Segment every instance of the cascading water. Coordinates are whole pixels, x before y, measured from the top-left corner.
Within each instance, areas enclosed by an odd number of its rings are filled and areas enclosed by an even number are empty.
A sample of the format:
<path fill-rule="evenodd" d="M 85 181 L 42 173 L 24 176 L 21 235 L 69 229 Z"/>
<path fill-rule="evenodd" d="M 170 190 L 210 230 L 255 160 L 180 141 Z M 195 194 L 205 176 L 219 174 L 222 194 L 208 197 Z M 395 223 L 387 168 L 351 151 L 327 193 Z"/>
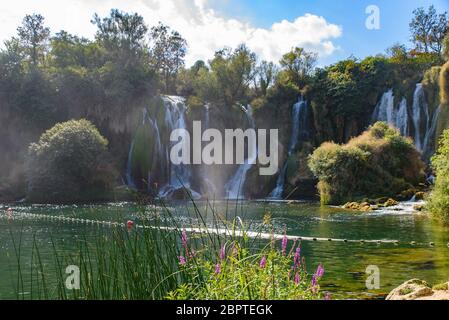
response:
<path fill-rule="evenodd" d="M 161 188 L 158 195 L 164 198 L 169 197 L 173 192 L 184 188 L 189 189 L 194 198 L 200 198 L 201 196 L 196 192 L 192 190 L 190 181 L 191 177 L 191 168 L 184 164 L 172 164 L 168 156 L 169 154 L 169 150 L 178 142 L 170 142 L 165 147 L 165 151 L 166 163 L 168 163 L 170 168 L 169 172 L 169 180 L 167 184 Z M 166 108 L 165 119 L 165 124 L 168 130 L 169 135 L 174 129 L 183 129 L 187 130 L 186 119 L 186 112 L 187 108 L 183 97 L 175 96 L 162 96 L 162 99 Z M 183 137 L 183 141 L 189 140 L 188 136 Z M 162 145 L 159 137 L 159 143 Z"/>
<path fill-rule="evenodd" d="M 163 181 L 163 185 L 159 192 L 159 196 L 164 197 L 169 197 L 176 191 L 185 188 L 190 190 L 193 198 L 200 198 L 199 194 L 191 189 L 191 168 L 184 164 L 175 165 L 171 163 L 169 156 L 170 150 L 175 143 L 163 138 L 170 135 L 171 132 L 176 129 L 186 129 L 186 110 L 185 99 L 177 96 L 160 96 L 163 103 L 163 117 L 154 116 L 150 116 L 145 108 L 143 112 L 143 116 L 142 127 L 146 130 L 150 130 L 147 136 L 144 136 L 145 140 L 151 139 L 153 141 L 152 148 L 148 150 L 144 148 L 142 151 L 151 161 L 150 168 L 148 168 L 148 175 L 146 178 L 146 185 L 150 191 L 153 183 L 157 184 L 156 189 L 158 186 L 158 182 Z M 136 137 L 132 143 L 129 155 L 126 176 L 128 185 L 132 187 L 136 186 L 133 176 L 133 153 L 137 143 L 143 144 L 148 141 L 136 141 Z M 160 181 L 151 181 L 151 175 L 157 171 Z M 185 142 L 189 137 L 184 137 Z M 149 171 L 153 168 L 153 173 Z"/>
<path fill-rule="evenodd" d="M 201 173 L 202 185 L 201 187 L 203 196 L 204 195 L 210 195 L 214 196 L 217 194 L 217 190 L 215 186 L 210 179 L 209 168 L 211 168 L 207 165 L 203 165 L 201 169 Z M 204 107 L 204 126 L 203 130 L 206 130 L 210 128 L 210 107 L 207 103 Z"/>
<path fill-rule="evenodd" d="M 393 90 L 389 90 L 383 94 L 373 113 L 372 119 L 372 123 L 379 121 L 384 121 L 394 126 L 399 129 L 401 135 L 406 136 L 412 135 L 416 147 L 423 155 L 424 159 L 429 159 L 434 150 L 435 133 L 439 115 L 439 107 L 433 113 L 427 102 L 424 89 L 421 83 L 418 83 L 413 94 L 413 101 L 411 111 L 408 111 L 407 102 L 404 97 L 396 108 L 394 105 L 394 99 Z M 412 124 L 413 131 L 411 130 L 410 124 Z"/>
<path fill-rule="evenodd" d="M 436 131 L 438 123 L 438 119 L 440 114 L 440 105 L 435 111 L 433 116 L 432 119 L 430 126 L 427 131 L 424 140 L 424 146 L 423 155 L 426 160 L 430 159 L 430 158 L 433 153 L 435 149 L 436 139 Z"/>
<path fill-rule="evenodd" d="M 424 91 L 422 84 L 418 83 L 416 87 L 414 94 L 412 110 L 412 118 L 414 126 L 414 141 L 417 149 L 422 152 L 424 148 L 424 140 L 425 134 L 421 134 L 424 132 L 426 133 L 429 129 L 430 125 L 429 124 L 430 121 L 429 110 Z"/>
<path fill-rule="evenodd" d="M 228 199 L 244 199 L 243 189 L 246 179 L 247 174 L 249 170 L 253 165 L 256 161 L 258 153 L 257 149 L 257 145 L 254 143 L 253 145 L 249 144 L 249 151 L 248 158 L 241 164 L 236 172 L 227 183 L 225 186 L 226 194 Z M 252 108 L 249 104 L 245 109 L 242 105 L 242 108 L 246 115 L 250 128 L 255 129 L 255 123 L 252 112 Z"/>
<path fill-rule="evenodd" d="M 295 151 L 297 147 L 299 142 L 304 135 L 308 133 L 307 122 L 307 103 L 301 96 L 297 103 L 294 104 L 292 110 L 292 130 L 289 145 L 287 159 L 284 164 L 280 172 L 277 180 L 275 189 L 271 192 L 269 198 L 274 199 L 278 199 L 282 198 L 288 164 L 288 157 Z"/>
<path fill-rule="evenodd" d="M 394 99 L 393 90 L 391 89 L 384 93 L 381 98 L 374 111 L 372 118 L 372 122 L 383 121 L 388 123 L 398 128 L 402 135 L 408 135 L 408 126 L 409 120 L 407 106 L 407 102 L 405 98 L 403 98 L 397 108 L 395 108 L 394 103 Z"/>

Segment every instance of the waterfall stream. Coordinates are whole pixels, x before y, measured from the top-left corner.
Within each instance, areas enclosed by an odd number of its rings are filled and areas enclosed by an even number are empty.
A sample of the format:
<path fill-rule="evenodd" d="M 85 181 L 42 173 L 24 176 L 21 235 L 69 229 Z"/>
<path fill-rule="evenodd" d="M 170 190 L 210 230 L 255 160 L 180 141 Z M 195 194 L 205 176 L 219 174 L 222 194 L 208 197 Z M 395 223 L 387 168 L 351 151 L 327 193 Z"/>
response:
<path fill-rule="evenodd" d="M 429 159 L 434 150 L 435 142 L 435 133 L 439 115 L 439 108 L 432 112 L 426 99 L 424 89 L 421 83 L 418 83 L 413 94 L 413 101 L 411 105 L 411 110 L 408 109 L 407 101 L 404 97 L 396 107 L 394 104 L 394 99 L 393 90 L 391 89 L 383 94 L 372 115 L 372 123 L 379 121 L 384 121 L 396 127 L 403 136 L 412 136 L 416 147 L 422 154 L 425 159 Z"/>
<path fill-rule="evenodd" d="M 247 174 L 249 170 L 253 165 L 256 161 L 257 157 L 257 144 L 249 145 L 249 151 L 248 158 L 241 164 L 236 172 L 227 183 L 225 186 L 226 194 L 228 199 L 244 199 L 244 194 L 243 190 L 245 183 Z M 255 123 L 252 112 L 252 108 L 249 104 L 246 108 L 242 107 L 243 111 L 244 111 L 251 129 L 255 129 Z"/>
<path fill-rule="evenodd" d="M 159 175 L 164 182 L 158 193 L 160 197 L 170 197 L 175 192 L 184 188 L 188 189 L 194 198 L 199 198 L 200 196 L 197 192 L 191 189 L 191 181 L 192 171 L 190 166 L 183 164 L 176 165 L 171 163 L 169 158 L 170 148 L 178 142 L 170 142 L 169 139 L 163 139 L 167 133 L 169 135 L 174 129 L 187 129 L 186 118 L 186 111 L 187 109 L 184 98 L 176 96 L 161 96 L 163 104 L 163 116 L 160 120 L 155 116 L 151 117 L 145 107 L 143 113 L 143 117 L 142 126 L 148 126 L 149 136 L 153 142 L 153 146 L 152 150 L 145 150 L 145 152 L 150 154 L 149 158 L 152 159 L 152 166 L 153 170 L 157 170 Z M 136 187 L 133 176 L 132 159 L 136 141 L 133 141 L 130 148 L 126 174 L 127 182 L 130 187 Z M 155 173 L 150 170 L 147 177 L 146 184 L 149 191 L 156 181 L 152 181 L 152 175 Z M 164 134 L 160 131 L 164 127 Z M 184 137 L 185 141 L 190 137 Z"/>
<path fill-rule="evenodd" d="M 303 135 L 303 131 L 307 131 L 307 104 L 303 97 L 300 97 L 297 103 L 294 104 L 292 110 L 292 130 L 288 150 L 287 160 L 285 161 L 283 166 L 279 174 L 277 179 L 276 186 L 270 194 L 269 198 L 274 199 L 281 199 L 283 194 L 286 176 L 288 165 L 288 157 L 297 149 L 299 142 Z"/>

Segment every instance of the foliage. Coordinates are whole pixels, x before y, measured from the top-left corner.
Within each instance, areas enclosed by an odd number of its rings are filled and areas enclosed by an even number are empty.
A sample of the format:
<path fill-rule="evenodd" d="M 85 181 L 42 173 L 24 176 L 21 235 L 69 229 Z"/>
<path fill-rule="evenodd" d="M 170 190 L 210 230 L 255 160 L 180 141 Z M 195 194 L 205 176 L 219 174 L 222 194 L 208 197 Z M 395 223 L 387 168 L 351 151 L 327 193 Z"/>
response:
<path fill-rule="evenodd" d="M 427 200 L 426 208 L 427 208 L 434 218 L 441 220 L 445 224 L 449 224 L 449 129 L 446 129 L 440 137 L 439 144 L 436 154 L 432 157 L 432 166 L 436 175 L 436 180 L 435 185 L 430 195 Z"/>
<path fill-rule="evenodd" d="M 107 141 L 91 123 L 85 120 L 71 121 L 58 124 L 44 133 L 37 143 L 31 144 L 29 148 L 28 179 L 28 199 L 34 202 L 72 202 L 104 199 L 106 192 L 110 191 L 114 178 L 114 174 L 109 165 L 107 155 Z"/>
<path fill-rule="evenodd" d="M 323 143 L 309 158 L 309 167 L 319 180 L 319 187 L 322 203 L 327 204 L 340 204 L 348 201 L 370 197 L 393 196 L 421 182 L 424 177 L 424 165 L 420 158 L 420 155 L 409 138 L 402 137 L 396 129 L 389 127 L 386 123 L 378 122 L 372 126 L 360 136 L 352 139 L 345 145 L 340 145 L 333 143 Z"/>
<path fill-rule="evenodd" d="M 221 260 L 215 262 L 202 258 L 200 253 L 192 260 L 183 261 L 182 270 L 193 277 L 200 272 L 205 282 L 200 286 L 194 286 L 190 284 L 183 284 L 176 290 L 169 293 L 168 298 L 180 300 L 231 300 L 235 299 L 242 300 L 305 300 L 320 299 L 318 280 L 322 278 L 317 275 L 319 271 L 313 275 L 309 275 L 300 263 L 295 266 L 295 252 L 291 252 L 287 255 L 276 249 L 265 249 L 258 253 L 252 255 L 245 249 L 241 249 L 238 243 L 233 243 L 227 251 L 231 252 Z"/>
<path fill-rule="evenodd" d="M 164 81 L 165 92 L 173 92 L 175 87 L 175 81 L 178 73 L 184 65 L 184 59 L 187 48 L 187 41 L 176 31 L 172 30 L 167 26 L 160 23 L 158 25 L 152 28 L 150 33 L 153 46 L 150 53 L 152 65 L 154 69 L 160 71 L 161 74 Z"/>
<path fill-rule="evenodd" d="M 446 12 L 438 14 L 435 8 L 432 4 L 427 11 L 422 7 L 418 8 L 413 11 L 414 16 L 409 26 L 412 34 L 412 39 L 418 51 L 427 53 L 434 52 L 441 54 L 443 47 L 443 40 L 449 29 L 449 18 Z"/>
<path fill-rule="evenodd" d="M 36 67 L 40 64 L 43 64 L 45 55 L 47 48 L 50 32 L 49 28 L 44 26 L 44 17 L 38 14 L 31 15 L 26 15 L 22 22 L 22 26 L 18 27 L 17 31 L 18 33 L 20 43 L 24 51 L 26 59 L 31 63 L 32 67 Z"/>

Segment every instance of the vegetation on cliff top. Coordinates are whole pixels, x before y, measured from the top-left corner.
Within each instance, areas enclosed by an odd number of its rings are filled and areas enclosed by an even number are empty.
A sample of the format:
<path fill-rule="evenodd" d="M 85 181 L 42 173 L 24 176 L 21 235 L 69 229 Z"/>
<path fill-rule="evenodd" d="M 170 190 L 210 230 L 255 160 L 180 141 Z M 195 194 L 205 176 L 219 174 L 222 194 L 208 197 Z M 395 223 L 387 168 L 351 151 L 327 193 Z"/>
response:
<path fill-rule="evenodd" d="M 315 150 L 308 160 L 310 168 L 319 181 L 318 187 L 322 204 L 340 204 L 350 201 L 366 198 L 373 198 L 387 196 L 395 196 L 399 193 L 423 181 L 424 177 L 424 164 L 420 158 L 420 154 L 415 148 L 411 139 L 402 137 L 398 131 L 382 122 L 378 122 L 372 126 L 360 136 L 352 139 L 344 146 L 329 142 L 325 143 Z"/>

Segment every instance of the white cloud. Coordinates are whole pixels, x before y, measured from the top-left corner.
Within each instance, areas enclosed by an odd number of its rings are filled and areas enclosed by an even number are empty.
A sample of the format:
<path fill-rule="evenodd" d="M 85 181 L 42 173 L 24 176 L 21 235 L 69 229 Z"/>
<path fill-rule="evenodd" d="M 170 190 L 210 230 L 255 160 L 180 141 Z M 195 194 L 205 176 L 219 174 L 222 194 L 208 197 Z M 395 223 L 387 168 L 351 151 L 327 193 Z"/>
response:
<path fill-rule="evenodd" d="M 258 28 L 246 22 L 222 16 L 208 6 L 208 0 L 136 0 L 130 1 L 108 0 L 42 0 L 38 1 L 30 0 L 16 0 L 12 2 L 4 2 L 0 6 L 0 39 L 4 40 L 14 35 L 17 27 L 25 14 L 35 12 L 44 15 L 47 23 L 54 33 L 63 29 L 92 39 L 96 28 L 89 22 L 95 12 L 103 16 L 108 14 L 111 7 L 130 12 L 136 12 L 142 15 L 150 26 L 156 24 L 160 21 L 178 31 L 187 39 L 189 46 L 188 54 L 186 59 L 188 66 L 198 59 L 206 60 L 212 57 L 213 53 L 217 50 L 224 47 L 234 47 L 244 42 L 263 59 L 277 62 L 283 53 L 288 51 L 295 46 L 300 46 L 318 53 L 320 57 L 329 56 L 338 49 L 332 41 L 342 35 L 342 27 L 327 22 L 325 18 L 310 14 L 306 14 L 297 18 L 293 21 L 283 20 L 275 23 L 268 29 Z"/>

